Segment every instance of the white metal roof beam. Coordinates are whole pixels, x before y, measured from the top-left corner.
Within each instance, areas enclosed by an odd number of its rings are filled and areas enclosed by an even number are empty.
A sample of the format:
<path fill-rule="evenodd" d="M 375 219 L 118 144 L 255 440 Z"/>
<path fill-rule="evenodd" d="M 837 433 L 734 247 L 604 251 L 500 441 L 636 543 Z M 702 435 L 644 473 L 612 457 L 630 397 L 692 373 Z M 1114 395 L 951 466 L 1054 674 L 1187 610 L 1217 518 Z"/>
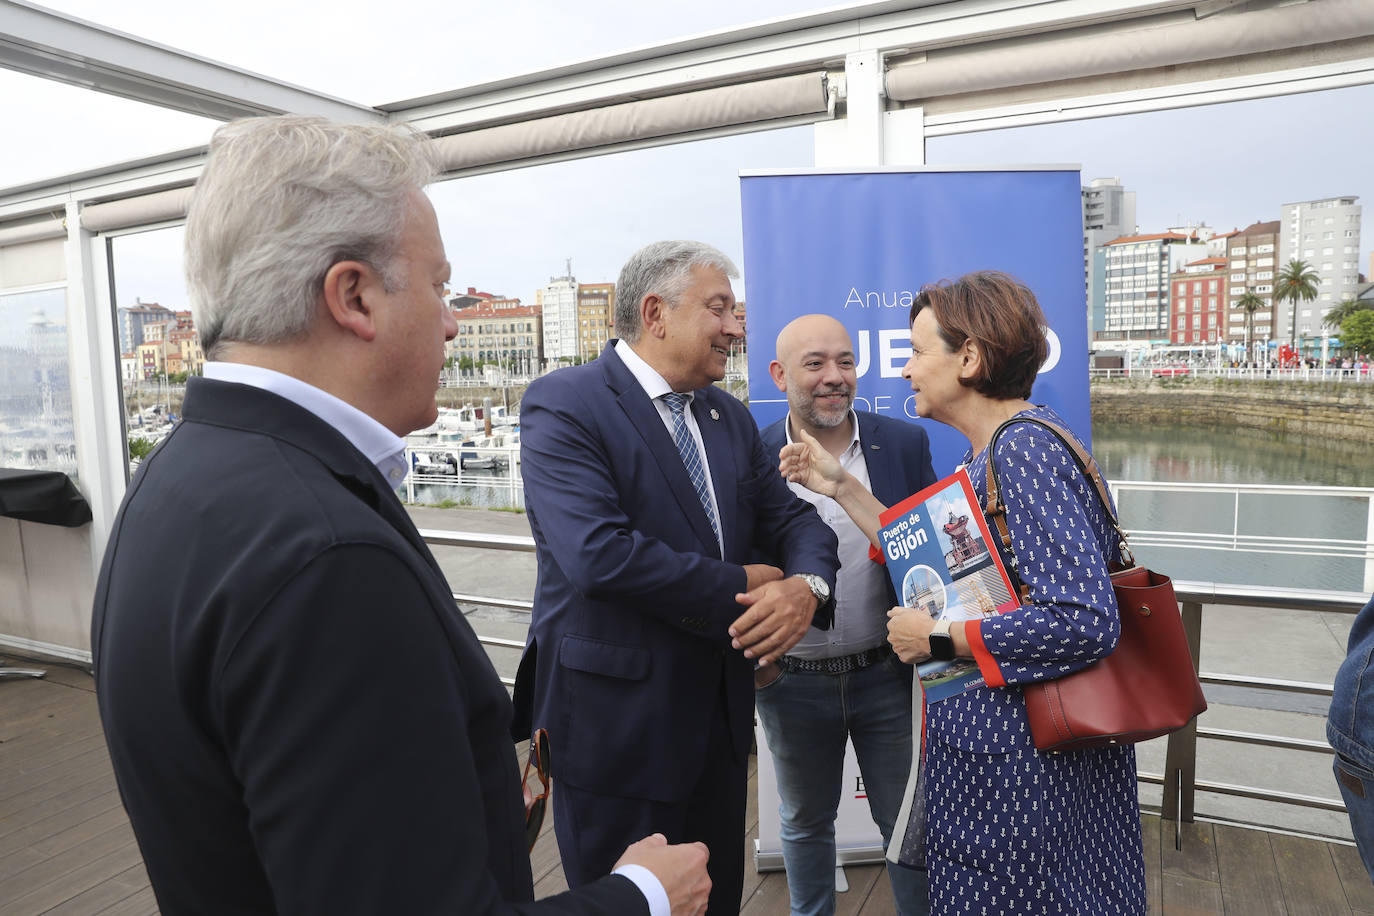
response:
<path fill-rule="evenodd" d="M 183 52 L 18 0 L 0 0 L 0 67 L 85 88 L 220 120 L 288 112 L 317 114 L 350 123 L 385 121 L 385 114 L 366 106 L 338 99 Z"/>
<path fill-rule="evenodd" d="M 689 90 L 797 73 L 821 67 L 841 68 L 847 55 L 860 50 L 914 50 L 1029 35 L 1192 8 L 1199 0 L 905 0 L 854 5 L 697 36 L 434 95 L 378 106 L 396 119 L 438 134 L 603 106 Z"/>

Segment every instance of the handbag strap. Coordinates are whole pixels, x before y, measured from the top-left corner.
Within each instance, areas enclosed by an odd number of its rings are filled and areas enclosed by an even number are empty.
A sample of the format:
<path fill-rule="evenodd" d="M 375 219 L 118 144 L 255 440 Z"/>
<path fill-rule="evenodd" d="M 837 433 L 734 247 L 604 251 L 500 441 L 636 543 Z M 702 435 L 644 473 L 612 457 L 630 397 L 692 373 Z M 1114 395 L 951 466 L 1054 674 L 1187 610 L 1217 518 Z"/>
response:
<path fill-rule="evenodd" d="M 1052 422 L 1033 417 L 1016 416 L 1004 422 L 994 431 L 986 450 L 987 461 L 985 513 L 993 522 L 1005 550 L 1011 557 L 1011 573 L 1015 576 L 1020 599 L 1023 603 L 1029 598 L 1029 589 L 1021 577 L 1006 520 L 1006 506 L 1002 499 L 993 459 L 995 446 L 1003 431 L 1013 424 L 1028 423 L 1043 427 L 1059 439 L 1073 457 L 1080 471 L 1093 483 L 1103 510 L 1117 532 L 1123 569 L 1134 565 L 1134 558 L 1128 544 L 1127 536 L 1120 526 L 1095 459 L 1087 452 L 1070 432 Z"/>

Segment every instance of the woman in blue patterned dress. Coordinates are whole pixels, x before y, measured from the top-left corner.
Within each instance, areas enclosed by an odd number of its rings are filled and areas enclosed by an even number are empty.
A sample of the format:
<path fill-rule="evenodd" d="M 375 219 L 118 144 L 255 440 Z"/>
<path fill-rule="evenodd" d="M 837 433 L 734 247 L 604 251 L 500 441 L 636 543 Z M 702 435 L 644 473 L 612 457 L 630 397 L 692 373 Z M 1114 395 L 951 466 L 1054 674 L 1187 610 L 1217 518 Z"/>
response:
<path fill-rule="evenodd" d="M 1062 444 L 1045 429 L 1031 423 L 1011 425 L 998 439 L 994 456 L 1020 576 L 1029 589 L 1030 602 L 1006 614 L 950 626 L 956 656 L 975 659 L 987 685 L 928 706 L 924 757 L 930 897 L 933 914 L 1083 914 L 1144 914 L 1146 901 L 1134 747 L 1128 746 L 1057 753 L 1038 752 L 1031 737 L 1021 685 L 1074 672 L 1111 652 L 1119 636 L 1119 617 L 1106 563 L 1119 558 L 1114 533 L 1093 489 Z M 911 309 L 912 356 L 903 371 L 914 392 L 916 414 L 950 425 L 970 439 L 965 459 L 976 493 L 985 493 L 987 441 L 1002 422 L 1017 416 L 1034 416 L 1067 426 L 1051 409 L 1028 402 L 1034 379 L 1047 354 L 1044 314 L 1030 289 L 1002 273 L 980 272 L 923 289 Z M 787 478 L 836 499 L 875 543 L 883 506 L 820 448 L 805 440 L 783 449 L 781 467 Z M 889 614 L 889 640 L 905 662 L 928 659 L 934 621 L 925 611 L 895 607 Z"/>

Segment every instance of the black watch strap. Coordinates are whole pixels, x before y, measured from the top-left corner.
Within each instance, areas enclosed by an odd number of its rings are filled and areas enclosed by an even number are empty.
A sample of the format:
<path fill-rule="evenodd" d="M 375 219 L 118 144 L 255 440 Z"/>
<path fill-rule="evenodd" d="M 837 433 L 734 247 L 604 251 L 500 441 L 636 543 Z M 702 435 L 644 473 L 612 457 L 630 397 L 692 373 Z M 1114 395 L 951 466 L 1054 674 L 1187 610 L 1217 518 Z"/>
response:
<path fill-rule="evenodd" d="M 930 645 L 932 659 L 940 661 L 952 661 L 956 657 L 953 639 L 949 632 L 951 622 L 947 620 L 937 622 L 928 639 Z"/>

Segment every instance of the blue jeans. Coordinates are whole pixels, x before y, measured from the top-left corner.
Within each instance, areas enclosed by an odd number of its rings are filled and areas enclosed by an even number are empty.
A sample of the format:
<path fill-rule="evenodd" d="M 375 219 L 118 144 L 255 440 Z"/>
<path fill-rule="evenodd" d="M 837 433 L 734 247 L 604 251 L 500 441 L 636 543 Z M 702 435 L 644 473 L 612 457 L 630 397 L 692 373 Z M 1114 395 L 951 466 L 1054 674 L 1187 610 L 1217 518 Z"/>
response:
<path fill-rule="evenodd" d="M 1365 866 L 1374 882 L 1374 771 L 1338 752 L 1333 769 L 1345 803 L 1355 839 Z"/>
<path fill-rule="evenodd" d="M 841 675 L 782 672 L 774 682 L 756 690 L 756 704 L 774 762 L 780 799 L 781 841 L 793 916 L 831 916 L 834 912 L 836 851 L 834 823 L 841 794 L 846 737 L 853 741 L 872 815 L 887 846 L 910 771 L 912 751 L 910 669 L 893 656 L 867 668 Z M 925 916 L 929 911 L 926 873 L 887 863 L 899 916 Z"/>

